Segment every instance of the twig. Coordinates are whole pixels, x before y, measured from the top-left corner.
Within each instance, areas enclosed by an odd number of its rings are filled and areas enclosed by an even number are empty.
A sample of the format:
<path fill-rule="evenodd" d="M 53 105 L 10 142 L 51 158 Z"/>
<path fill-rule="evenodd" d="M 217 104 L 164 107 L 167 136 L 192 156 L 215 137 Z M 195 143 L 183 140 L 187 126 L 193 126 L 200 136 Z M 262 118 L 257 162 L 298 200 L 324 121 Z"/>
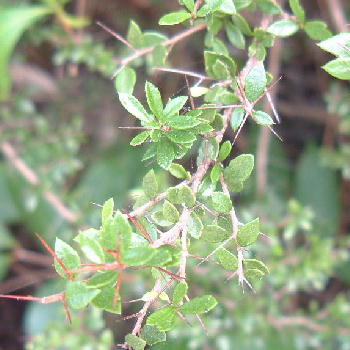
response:
<path fill-rule="evenodd" d="M 24 178 L 27 182 L 34 186 L 40 186 L 40 180 L 38 176 L 24 161 L 16 152 L 12 145 L 6 141 L 1 144 L 0 148 L 2 152 L 7 159 L 12 165 Z M 44 198 L 49 202 L 62 218 L 71 223 L 76 223 L 78 219 L 78 215 L 72 211 L 68 208 L 66 206 L 58 196 L 52 192 L 44 189 L 43 194 Z"/>
<path fill-rule="evenodd" d="M 116 38 L 128 47 L 133 50 L 135 50 L 135 49 L 130 42 L 123 37 L 119 34 L 115 32 L 101 22 L 99 21 L 97 21 L 96 24 L 100 26 L 102 28 L 107 32 Z"/>

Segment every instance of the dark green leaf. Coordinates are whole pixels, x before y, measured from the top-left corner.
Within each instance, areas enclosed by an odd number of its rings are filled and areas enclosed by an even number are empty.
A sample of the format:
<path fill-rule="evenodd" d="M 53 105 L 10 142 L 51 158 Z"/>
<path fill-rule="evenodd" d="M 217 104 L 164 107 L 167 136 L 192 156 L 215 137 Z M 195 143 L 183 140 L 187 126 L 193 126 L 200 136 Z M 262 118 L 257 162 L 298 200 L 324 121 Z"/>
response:
<path fill-rule="evenodd" d="M 185 282 L 181 282 L 177 284 L 174 290 L 172 298 L 172 302 L 176 305 L 180 303 L 185 296 L 187 295 L 188 287 L 187 283 Z"/>
<path fill-rule="evenodd" d="M 236 256 L 224 248 L 221 248 L 216 254 L 217 257 L 220 263 L 225 269 L 233 271 L 236 271 L 238 267 L 238 260 Z"/>
<path fill-rule="evenodd" d="M 260 125 L 264 126 L 268 126 L 274 124 L 274 122 L 270 115 L 262 111 L 255 111 L 257 112 L 253 112 L 252 116 L 255 122 Z"/>
<path fill-rule="evenodd" d="M 219 164 L 215 164 L 210 173 L 210 177 L 212 182 L 215 183 L 219 181 L 221 175 L 223 170 L 221 166 Z"/>
<path fill-rule="evenodd" d="M 239 245 L 243 247 L 248 246 L 254 243 L 257 239 L 260 233 L 260 231 L 259 218 L 256 218 L 256 219 L 240 227 L 237 236 L 237 241 Z"/>
<path fill-rule="evenodd" d="M 144 350 L 144 349 L 146 345 L 146 341 L 139 337 L 135 335 L 130 333 L 125 336 L 125 340 L 127 344 L 135 350 Z"/>
<path fill-rule="evenodd" d="M 247 97 L 249 101 L 253 102 L 254 101 L 264 93 L 267 82 L 266 74 L 264 66 L 262 62 L 258 62 L 257 64 L 250 69 L 245 79 L 245 92 Z"/>
<path fill-rule="evenodd" d="M 152 169 L 144 176 L 143 181 L 143 189 L 146 195 L 149 199 L 154 199 L 158 193 L 159 191 L 159 189 L 158 182 L 153 169 Z"/>
<path fill-rule="evenodd" d="M 204 296 L 197 297 L 185 303 L 181 306 L 180 305 L 179 311 L 185 314 L 200 314 L 205 313 L 209 311 L 214 308 L 217 304 L 217 301 L 213 296 L 209 295 L 202 295 Z"/>
<path fill-rule="evenodd" d="M 166 132 L 166 136 L 172 141 L 175 143 L 181 143 L 179 144 L 186 143 L 191 143 L 195 141 L 197 136 L 190 131 L 186 130 L 174 130 L 172 131 Z"/>
<path fill-rule="evenodd" d="M 168 118 L 172 116 L 179 114 L 178 113 L 183 107 L 186 103 L 188 99 L 188 97 L 186 96 L 179 96 L 173 99 L 169 99 L 169 100 L 164 109 L 164 114 L 166 118 Z"/>
<path fill-rule="evenodd" d="M 254 165 L 254 159 L 253 155 L 249 154 L 243 154 L 230 161 L 229 166 L 224 169 L 224 177 L 227 183 L 232 191 L 236 188 L 240 188 L 242 183 L 247 180 L 251 173 L 253 169 Z"/>
<path fill-rule="evenodd" d="M 148 106 L 155 116 L 160 120 L 162 119 L 163 115 L 163 105 L 161 96 L 159 91 L 157 87 L 148 81 L 146 81 L 145 88 Z"/>
<path fill-rule="evenodd" d="M 248 23 L 244 17 L 241 14 L 237 13 L 232 17 L 235 24 L 241 31 L 244 34 L 249 36 L 252 35 L 252 32 L 250 27 Z"/>
<path fill-rule="evenodd" d="M 268 28 L 268 32 L 277 36 L 282 37 L 287 37 L 292 35 L 297 32 L 299 28 L 298 24 L 294 21 L 287 19 L 282 19 L 284 20 L 279 20 L 271 24 Z"/>
<path fill-rule="evenodd" d="M 232 58 L 226 55 L 213 52 L 209 51 L 205 51 L 204 53 L 205 67 L 208 74 L 210 76 L 217 79 L 227 79 L 234 76 L 236 71 L 236 65 Z M 229 72 L 227 77 L 217 76 L 214 71 L 215 64 L 219 64 L 222 66 L 220 67 L 225 67 L 225 71 Z"/>
<path fill-rule="evenodd" d="M 80 281 L 68 281 L 66 289 L 66 296 L 69 307 L 71 307 L 74 309 L 80 309 L 86 307 L 94 297 L 96 297 L 101 291 L 96 289 L 91 289 L 86 286 L 86 284 Z"/>
<path fill-rule="evenodd" d="M 141 144 L 145 142 L 149 136 L 150 134 L 150 132 L 148 131 L 144 131 L 140 133 L 133 138 L 130 143 L 131 146 L 136 146 Z"/>
<path fill-rule="evenodd" d="M 124 93 L 119 93 L 119 98 L 121 103 L 128 112 L 140 120 L 146 123 L 150 123 L 153 119 L 153 117 L 147 113 L 143 106 L 142 105 L 135 97 L 130 94 Z"/>
<path fill-rule="evenodd" d="M 190 18 L 191 18 L 191 14 L 183 10 L 179 10 L 181 11 L 172 12 L 165 15 L 160 18 L 158 23 L 160 24 L 158 25 L 172 25 L 181 23 L 185 21 Z"/>
<path fill-rule="evenodd" d="M 179 130 L 192 128 L 200 124 L 201 122 L 202 121 L 190 115 L 174 115 L 169 118 L 166 122 L 166 124 L 175 129 L 179 129 Z"/>
<path fill-rule="evenodd" d="M 170 141 L 163 137 L 162 137 L 160 141 L 157 145 L 157 161 L 160 166 L 166 170 L 170 168 L 171 164 L 175 157 L 174 147 Z"/>
<path fill-rule="evenodd" d="M 333 35 L 332 34 L 328 28 L 326 23 L 321 21 L 309 21 L 305 23 L 304 29 L 305 31 L 310 38 L 314 40 L 325 40 L 331 37 Z"/>
<path fill-rule="evenodd" d="M 230 238 L 230 234 L 228 231 L 217 225 L 208 225 L 204 226 L 203 232 L 201 237 L 206 241 L 212 243 L 217 243 L 222 242 L 228 238 L 229 236 Z"/>
<path fill-rule="evenodd" d="M 219 153 L 219 159 L 221 162 L 225 160 L 229 155 L 232 149 L 232 145 L 230 141 L 228 140 L 227 140 L 221 145 Z"/>
<path fill-rule="evenodd" d="M 232 22 L 226 22 L 225 24 L 225 28 L 227 36 L 230 42 L 236 47 L 243 50 L 245 47 L 245 40 L 244 36 L 239 28 L 231 23 Z"/>
<path fill-rule="evenodd" d="M 160 331 L 156 326 L 146 325 L 142 328 L 141 333 L 141 338 L 145 340 L 148 345 L 152 345 L 157 343 L 166 341 L 166 334 L 164 331 Z"/>

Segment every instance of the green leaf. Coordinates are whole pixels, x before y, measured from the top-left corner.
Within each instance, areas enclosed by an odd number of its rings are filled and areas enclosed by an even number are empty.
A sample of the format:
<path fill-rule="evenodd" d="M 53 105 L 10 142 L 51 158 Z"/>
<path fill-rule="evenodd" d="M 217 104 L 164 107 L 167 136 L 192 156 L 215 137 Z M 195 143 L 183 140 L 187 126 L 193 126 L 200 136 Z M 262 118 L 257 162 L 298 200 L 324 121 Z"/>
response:
<path fill-rule="evenodd" d="M 135 70 L 129 67 L 124 67 L 116 77 L 115 80 L 115 87 L 118 93 L 123 93 L 132 94 L 133 92 L 136 81 L 136 74 Z"/>
<path fill-rule="evenodd" d="M 219 153 L 219 159 L 221 162 L 225 160 L 230 154 L 232 149 L 232 145 L 230 141 L 228 140 L 227 140 L 221 145 Z"/>
<path fill-rule="evenodd" d="M 60 239 L 56 237 L 55 248 L 55 254 L 60 258 L 62 262 L 68 270 L 70 270 L 79 269 L 81 265 L 80 258 L 77 252 L 69 245 Z M 54 263 L 56 272 L 62 277 L 67 278 L 67 276 L 61 265 L 56 261 L 56 258 Z"/>
<path fill-rule="evenodd" d="M 150 109 L 156 117 L 160 120 L 163 118 L 163 105 L 161 95 L 157 87 L 148 81 L 146 81 L 145 87 L 147 102 Z"/>
<path fill-rule="evenodd" d="M 324 50 L 338 57 L 350 58 L 350 33 L 341 33 L 321 42 L 317 44 L 320 47 Z"/>
<path fill-rule="evenodd" d="M 137 234 L 133 234 L 129 248 L 123 253 L 122 258 L 122 262 L 129 266 L 139 266 L 147 264 L 153 257 L 156 254 L 156 250 L 150 246 L 148 242 L 144 238 Z"/>
<path fill-rule="evenodd" d="M 225 213 L 229 212 L 232 208 L 232 202 L 229 196 L 221 192 L 213 192 L 209 198 L 209 200 L 208 204 L 209 208 L 214 210 L 219 213 Z"/>
<path fill-rule="evenodd" d="M 331 37 L 333 35 L 332 34 L 328 28 L 326 23 L 321 21 L 309 21 L 305 23 L 304 29 L 305 31 L 310 38 L 314 40 L 325 40 Z"/>
<path fill-rule="evenodd" d="M 144 350 L 144 349 L 146 345 L 146 341 L 135 335 L 130 333 L 125 336 L 125 340 L 127 344 L 135 350 Z"/>
<path fill-rule="evenodd" d="M 206 72 L 207 70 L 208 75 L 216 79 L 227 79 L 234 76 L 236 71 L 236 65 L 232 58 L 226 55 L 210 51 L 205 51 L 204 54 L 205 66 Z"/>
<path fill-rule="evenodd" d="M 233 271 L 236 271 L 238 267 L 238 260 L 236 256 L 224 248 L 221 248 L 221 249 L 217 251 L 216 255 L 220 263 L 225 269 Z"/>
<path fill-rule="evenodd" d="M 279 37 L 287 37 L 292 35 L 297 32 L 299 28 L 298 24 L 294 21 L 287 19 L 285 20 L 279 20 L 271 24 L 268 28 L 268 32 L 275 35 Z"/>
<path fill-rule="evenodd" d="M 91 237 L 89 234 L 89 230 L 85 231 L 80 232 L 78 236 L 76 236 L 74 240 L 79 243 L 80 247 L 87 259 L 93 263 L 100 264 L 104 263 L 105 261 L 105 255 L 103 250 L 100 244 L 95 238 L 96 237 Z"/>
<path fill-rule="evenodd" d="M 179 213 L 175 206 L 169 202 L 170 201 L 165 200 L 163 205 L 162 210 L 164 218 L 170 222 L 174 223 L 178 221 L 179 219 Z"/>
<path fill-rule="evenodd" d="M 80 281 L 68 281 L 66 289 L 66 295 L 68 306 L 74 309 L 80 309 L 86 307 L 92 300 L 94 298 L 101 292 L 97 289 L 91 289 L 86 286 L 86 284 Z"/>
<path fill-rule="evenodd" d="M 256 219 L 240 227 L 239 228 L 237 236 L 237 241 L 239 245 L 243 247 L 248 246 L 254 243 L 257 239 L 260 233 L 260 231 L 259 218 L 256 218 Z"/>
<path fill-rule="evenodd" d="M 255 111 L 257 112 L 253 112 L 252 116 L 255 122 L 260 125 L 264 126 L 268 126 L 274 124 L 274 122 L 271 116 L 268 114 L 262 111 Z"/>
<path fill-rule="evenodd" d="M 254 101 L 264 93 L 267 82 L 266 74 L 264 66 L 262 62 L 259 62 L 254 66 L 250 69 L 245 79 L 245 92 L 247 97 L 249 101 L 253 102 Z"/>
<path fill-rule="evenodd" d="M 143 34 L 144 36 L 145 45 L 146 47 L 155 46 L 159 46 L 160 44 L 168 39 L 167 36 L 161 33 L 152 31 L 148 31 Z"/>
<path fill-rule="evenodd" d="M 201 237 L 203 228 L 204 227 L 202 222 L 198 216 L 198 215 L 193 212 L 192 212 L 187 223 L 188 231 L 192 238 L 198 239 Z"/>
<path fill-rule="evenodd" d="M 244 273 L 245 277 L 249 280 L 261 280 L 265 274 L 260 270 L 258 269 L 247 269 Z"/>
<path fill-rule="evenodd" d="M 332 60 L 322 67 L 325 71 L 336 78 L 344 80 L 350 80 L 350 58 L 339 58 Z"/>
<path fill-rule="evenodd" d="M 144 131 L 140 133 L 133 138 L 130 143 L 131 146 L 136 146 L 140 145 L 146 141 L 150 134 L 150 132 L 148 131 Z"/>
<path fill-rule="evenodd" d="M 213 183 L 215 183 L 219 181 L 221 175 L 223 170 L 221 166 L 219 164 L 215 164 L 210 173 L 210 178 Z"/>
<path fill-rule="evenodd" d="M 110 198 L 103 204 L 101 216 L 102 218 L 102 225 L 104 225 L 108 219 L 112 216 L 113 216 L 114 206 L 114 202 L 113 198 Z"/>
<path fill-rule="evenodd" d="M 181 282 L 177 284 L 173 292 L 172 301 L 175 305 L 179 304 L 186 295 L 188 290 L 188 286 L 186 282 Z"/>
<path fill-rule="evenodd" d="M 214 11 L 218 10 L 223 3 L 223 0 L 206 0 L 206 4 L 208 7 L 210 12 L 214 12 Z"/>
<path fill-rule="evenodd" d="M 282 11 L 282 10 L 279 5 L 277 5 L 274 1 L 270 0 L 256 0 L 257 4 L 261 11 L 270 15 L 277 15 L 281 13 Z"/>
<path fill-rule="evenodd" d="M 193 116 L 189 115 L 174 115 L 167 119 L 166 122 L 167 125 L 175 129 L 183 130 L 184 129 L 188 129 L 196 126 L 200 124 L 201 124 L 201 120 L 198 119 Z"/>
<path fill-rule="evenodd" d="M 225 25 L 226 34 L 228 38 L 232 45 L 233 45 L 239 49 L 245 49 L 245 40 L 244 36 L 239 28 L 231 23 L 232 22 L 226 22 Z"/>
<path fill-rule="evenodd" d="M 166 63 L 166 59 L 168 54 L 168 50 L 165 46 L 161 45 L 158 45 L 154 47 L 154 49 L 147 55 L 146 56 L 146 61 L 148 69 L 152 69 L 154 67 L 164 66 Z"/>
<path fill-rule="evenodd" d="M 114 284 L 116 281 L 118 277 L 118 273 L 115 271 L 100 271 L 96 273 L 86 282 L 86 287 L 91 288 L 100 288 L 105 286 L 109 284 Z"/>
<path fill-rule="evenodd" d="M 208 142 L 206 148 L 207 153 L 206 155 L 209 159 L 216 160 L 218 156 L 219 152 L 219 144 L 218 140 L 214 137 L 210 137 L 207 141 Z"/>
<path fill-rule="evenodd" d="M 255 259 L 244 259 L 243 263 L 245 269 L 257 269 L 261 271 L 265 274 L 267 274 L 269 273 L 269 269 L 268 268 L 262 261 Z"/>
<path fill-rule="evenodd" d="M 160 331 L 168 331 L 174 328 L 175 323 L 176 319 L 176 313 L 173 307 L 171 306 L 167 306 L 152 313 L 147 319 L 146 324 L 149 325 L 153 325 L 157 327 Z"/>
<path fill-rule="evenodd" d="M 305 23 L 305 12 L 303 8 L 300 3 L 300 0 L 289 0 L 289 5 L 293 13 L 303 25 L 304 21 Z"/>
<path fill-rule="evenodd" d="M 153 120 L 153 116 L 149 115 L 146 111 L 142 105 L 135 97 L 130 94 L 124 93 L 119 93 L 119 99 L 121 103 L 128 112 L 143 122 L 147 124 L 151 122 Z"/>
<path fill-rule="evenodd" d="M 165 15 L 160 18 L 158 23 L 160 24 L 158 25 L 172 25 L 181 23 L 191 18 L 191 14 L 183 10 L 179 10 L 181 11 L 172 12 Z"/>
<path fill-rule="evenodd" d="M 230 122 L 231 127 L 233 130 L 234 131 L 238 130 L 240 126 L 244 119 L 245 115 L 245 109 L 243 108 L 235 108 L 232 113 L 231 115 Z"/>
<path fill-rule="evenodd" d="M 240 29 L 243 34 L 250 36 L 253 34 L 248 22 L 246 20 L 241 14 L 237 13 L 233 15 L 233 21 L 238 28 Z"/>
<path fill-rule="evenodd" d="M 223 1 L 220 7 L 219 6 L 219 11 L 225 14 L 227 14 L 232 15 L 236 13 L 236 9 L 233 0 L 223 0 Z"/>
<path fill-rule="evenodd" d="M 166 132 L 166 134 L 165 134 L 169 139 L 175 143 L 181 143 L 179 144 L 185 143 L 185 144 L 194 142 L 196 139 L 196 135 L 190 131 L 186 130 L 174 130 L 172 131 Z"/>
<path fill-rule="evenodd" d="M 131 19 L 129 26 L 127 34 L 127 39 L 134 48 L 140 48 L 144 46 L 144 39 L 143 34 L 140 28 L 137 23 L 132 20 Z"/>
<path fill-rule="evenodd" d="M 217 225 L 205 225 L 203 231 L 201 238 L 206 241 L 212 243 L 217 243 L 222 242 L 228 238 L 230 237 L 230 233 L 228 231 Z"/>
<path fill-rule="evenodd" d="M 167 170 L 170 168 L 171 164 L 175 157 L 175 154 L 173 145 L 170 141 L 163 137 L 162 137 L 158 143 L 157 146 L 157 161 L 160 166 L 164 169 Z"/>
<path fill-rule="evenodd" d="M 11 87 L 10 75 L 8 67 L 8 62 L 17 43 L 24 31 L 30 26 L 41 18 L 51 13 L 52 11 L 50 7 L 46 6 L 25 6 L 15 5 L 11 7 L 5 7 L 3 3 L 0 9 L 0 41 L 1 45 L 0 56 L 0 101 L 6 99 L 10 93 Z"/>
<path fill-rule="evenodd" d="M 186 185 L 178 189 L 179 193 L 180 203 L 178 204 L 183 204 L 187 207 L 190 208 L 194 206 L 196 201 L 195 196 L 191 188 Z"/>
<path fill-rule="evenodd" d="M 198 97 L 199 97 L 207 93 L 209 89 L 207 87 L 199 86 L 195 86 L 190 88 L 191 96 L 195 98 Z"/>
<path fill-rule="evenodd" d="M 181 306 L 180 305 L 179 311 L 185 314 L 200 314 L 205 313 L 209 311 L 214 308 L 217 304 L 217 300 L 211 295 L 202 295 L 204 296 L 197 297 L 185 303 Z"/>
<path fill-rule="evenodd" d="M 194 0 L 184 0 L 182 1 L 183 3 L 190 12 L 193 12 L 195 7 L 195 5 Z"/>
<path fill-rule="evenodd" d="M 243 154 L 230 161 L 229 166 L 224 169 L 224 177 L 231 191 L 235 191 L 241 187 L 243 182 L 247 180 L 251 173 L 254 167 L 254 159 L 253 155 L 249 154 Z"/>
<path fill-rule="evenodd" d="M 190 173 L 181 165 L 176 163 L 172 163 L 169 169 L 169 172 L 175 177 L 181 179 L 190 179 Z"/>
<path fill-rule="evenodd" d="M 169 100 L 164 109 L 164 112 L 165 118 L 169 118 L 170 117 L 178 114 L 178 113 L 183 107 L 186 103 L 188 99 L 188 97 L 186 96 L 179 96 L 173 99 L 169 99 Z"/>
<path fill-rule="evenodd" d="M 157 343 L 166 341 L 166 334 L 164 331 L 160 331 L 157 327 L 149 325 L 145 325 L 142 329 L 141 332 L 141 338 L 145 340 L 148 345 L 153 345 Z"/>
<path fill-rule="evenodd" d="M 153 169 L 152 169 L 144 176 L 143 181 L 143 189 L 146 195 L 149 199 L 154 199 L 158 193 L 159 191 L 159 189 L 158 182 Z"/>

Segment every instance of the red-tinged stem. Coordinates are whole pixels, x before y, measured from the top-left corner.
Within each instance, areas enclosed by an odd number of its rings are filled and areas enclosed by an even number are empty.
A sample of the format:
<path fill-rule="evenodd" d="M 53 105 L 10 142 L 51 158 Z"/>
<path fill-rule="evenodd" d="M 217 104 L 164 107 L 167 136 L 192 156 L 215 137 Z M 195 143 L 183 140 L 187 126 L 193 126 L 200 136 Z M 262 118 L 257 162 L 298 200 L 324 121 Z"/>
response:
<path fill-rule="evenodd" d="M 40 235 L 36 233 L 36 235 L 41 242 L 44 246 L 49 252 L 52 256 L 59 264 L 63 269 L 67 276 L 70 280 L 74 280 L 74 278 L 65 265 L 61 259 L 57 255 L 54 251 Z"/>
<path fill-rule="evenodd" d="M 18 301 L 22 300 L 25 301 L 35 301 L 43 304 L 47 304 L 55 302 L 61 302 L 63 299 L 63 293 L 59 293 L 50 296 L 39 298 L 41 297 L 36 297 L 28 295 L 26 296 L 17 295 L 5 294 L 0 294 L 0 298 L 15 299 Z"/>
<path fill-rule="evenodd" d="M 138 223 L 139 222 L 127 213 L 126 214 L 129 219 L 135 226 L 144 236 L 149 242 L 149 243 L 153 243 L 153 241 L 149 234 L 148 233 L 142 225 Z"/>

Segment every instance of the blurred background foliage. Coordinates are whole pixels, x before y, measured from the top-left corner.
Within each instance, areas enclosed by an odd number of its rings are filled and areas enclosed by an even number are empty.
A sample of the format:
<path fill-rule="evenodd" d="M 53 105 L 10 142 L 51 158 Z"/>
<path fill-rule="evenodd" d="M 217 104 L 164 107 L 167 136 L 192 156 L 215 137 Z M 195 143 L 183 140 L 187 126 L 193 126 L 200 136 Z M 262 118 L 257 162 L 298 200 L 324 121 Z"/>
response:
<path fill-rule="evenodd" d="M 126 33 L 131 18 L 144 29 L 155 29 L 160 15 L 179 8 L 175 1 L 143 0 L 117 1 L 79 0 L 48 0 L 38 1 L 2 0 L 0 7 L 0 293 L 47 295 L 60 291 L 49 257 L 34 235 L 39 232 L 51 245 L 56 236 L 69 240 L 82 227 L 98 225 L 99 209 L 93 203 L 100 204 L 112 196 L 120 208 L 130 208 L 131 200 L 148 168 L 141 164 L 142 148 L 132 148 L 127 144 L 134 133 L 116 126 L 132 125 L 133 121 L 119 106 L 110 77 L 124 50 L 121 44 L 95 24 L 98 19 L 120 33 Z M 301 349 L 350 349 L 350 265 L 349 254 L 350 210 L 350 104 L 349 83 L 335 80 L 319 68 L 331 58 L 302 33 L 286 40 L 280 58 L 282 79 L 276 89 L 276 104 L 283 122 L 276 127 L 284 142 L 272 137 L 266 158 L 267 164 L 267 181 L 263 188 L 257 188 L 258 179 L 251 179 L 249 187 L 235 201 L 239 216 L 246 220 L 261 216 L 266 237 L 251 251 L 251 257 L 260 256 L 269 267 L 270 275 L 257 285 L 255 293 L 243 293 L 235 281 L 223 282 L 224 277 L 215 271 L 216 267 L 203 265 L 189 277 L 193 285 L 215 295 L 223 306 L 216 309 L 206 322 L 208 337 L 195 321 L 191 326 L 185 324 L 171 333 L 168 345 L 157 344 L 153 349 Z M 0 348 L 9 350 L 22 349 L 110 349 L 131 329 L 127 321 L 105 317 L 94 309 L 73 315 L 73 325 L 67 325 L 60 306 L 0 300 Z M 319 0 L 305 1 L 304 5 L 309 18 L 321 19 L 329 23 L 334 33 L 349 30 L 344 24 L 350 13 L 348 1 Z M 201 34 L 177 46 L 171 56 L 171 66 L 201 71 L 203 67 Z M 259 153 L 259 129 L 251 124 L 240 134 L 235 147 L 241 152 Z M 153 73 L 152 78 L 167 97 L 186 87 L 182 76 Z M 136 297 L 147 290 L 139 277 L 129 276 L 126 293 Z M 142 62 L 136 62 L 139 81 L 143 81 L 152 66 L 152 58 L 146 70 Z M 194 158 L 188 157 L 185 162 L 190 171 L 194 166 Z M 125 305 L 125 314 L 134 313 L 131 305 Z M 160 172 L 165 185 L 171 181 Z M 261 168 L 257 167 L 255 173 L 258 178 Z M 141 94 L 143 87 L 141 83 L 137 88 Z"/>

